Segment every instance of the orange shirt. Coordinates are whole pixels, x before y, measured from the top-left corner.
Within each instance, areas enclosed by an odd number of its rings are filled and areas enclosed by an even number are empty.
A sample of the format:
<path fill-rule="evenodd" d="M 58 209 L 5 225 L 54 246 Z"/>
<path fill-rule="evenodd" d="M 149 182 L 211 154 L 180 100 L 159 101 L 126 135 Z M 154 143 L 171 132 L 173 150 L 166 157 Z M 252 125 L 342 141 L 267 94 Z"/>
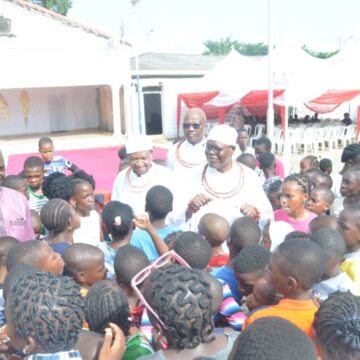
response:
<path fill-rule="evenodd" d="M 315 313 L 317 312 L 318 308 L 315 303 L 311 300 L 293 300 L 284 298 L 278 304 L 264 309 L 259 310 L 253 313 L 250 317 L 246 319 L 242 329 L 243 330 L 254 321 L 261 318 L 274 316 L 276 317 L 280 317 L 289 321 L 293 324 L 299 328 L 309 336 L 313 338 L 313 329 L 312 327 L 314 319 Z"/>
<path fill-rule="evenodd" d="M 211 257 L 208 265 L 213 268 L 216 268 L 221 267 L 225 265 L 229 262 L 229 255 L 221 255 L 217 256 L 213 256 Z"/>

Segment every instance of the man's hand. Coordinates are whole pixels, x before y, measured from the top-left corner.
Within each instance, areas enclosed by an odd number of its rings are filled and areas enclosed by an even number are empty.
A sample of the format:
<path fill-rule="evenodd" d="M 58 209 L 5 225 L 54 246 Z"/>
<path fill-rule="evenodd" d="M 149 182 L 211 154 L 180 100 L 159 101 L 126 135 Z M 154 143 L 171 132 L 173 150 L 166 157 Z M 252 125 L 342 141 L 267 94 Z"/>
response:
<path fill-rule="evenodd" d="M 186 219 L 190 219 L 192 216 L 192 214 L 197 212 L 201 207 L 205 205 L 210 201 L 212 200 L 212 199 L 201 193 L 197 195 L 192 199 L 190 201 L 188 204 L 188 207 L 186 211 Z"/>
<path fill-rule="evenodd" d="M 257 208 L 253 206 L 248 204 L 244 204 L 240 209 L 241 212 L 246 216 L 248 216 L 252 218 L 257 221 L 260 219 L 260 213 L 257 209 Z"/>

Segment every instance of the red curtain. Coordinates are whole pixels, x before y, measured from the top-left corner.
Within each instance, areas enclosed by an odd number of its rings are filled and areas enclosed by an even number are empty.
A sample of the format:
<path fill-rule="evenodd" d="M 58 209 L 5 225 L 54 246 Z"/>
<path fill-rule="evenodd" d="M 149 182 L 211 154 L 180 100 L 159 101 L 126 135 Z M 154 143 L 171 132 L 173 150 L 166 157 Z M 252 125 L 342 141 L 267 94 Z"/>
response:
<path fill-rule="evenodd" d="M 240 103 L 247 108 L 250 113 L 254 115 L 261 116 L 265 116 L 267 111 L 268 103 L 268 90 L 261 90 L 259 91 L 251 91 L 241 99 Z M 274 98 L 281 95 L 286 90 L 274 90 L 273 93 Z M 280 111 L 280 107 L 275 105 L 274 107 L 276 111 Z"/>

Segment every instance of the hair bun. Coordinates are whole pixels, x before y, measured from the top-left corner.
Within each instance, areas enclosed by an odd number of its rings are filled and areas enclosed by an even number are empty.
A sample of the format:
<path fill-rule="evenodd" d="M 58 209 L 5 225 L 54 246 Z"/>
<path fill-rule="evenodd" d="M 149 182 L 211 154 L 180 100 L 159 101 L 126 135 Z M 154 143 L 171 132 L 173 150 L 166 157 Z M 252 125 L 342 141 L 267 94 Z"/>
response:
<path fill-rule="evenodd" d="M 350 345 L 351 349 L 359 351 L 360 349 L 360 318 L 356 317 L 353 317 L 347 321 L 343 328 L 343 330 L 337 330 L 337 334 L 340 335 L 344 336 L 343 341 L 344 343 Z"/>

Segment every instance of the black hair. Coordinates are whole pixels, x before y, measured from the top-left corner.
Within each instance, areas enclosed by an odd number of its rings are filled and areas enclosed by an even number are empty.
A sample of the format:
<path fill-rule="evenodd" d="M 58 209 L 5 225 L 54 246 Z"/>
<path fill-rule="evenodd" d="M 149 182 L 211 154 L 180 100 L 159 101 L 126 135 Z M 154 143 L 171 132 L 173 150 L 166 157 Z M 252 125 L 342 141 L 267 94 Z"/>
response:
<path fill-rule="evenodd" d="M 44 164 L 41 158 L 37 156 L 30 156 L 25 159 L 23 167 L 24 170 L 28 168 L 39 168 L 37 167 L 44 169 Z"/>
<path fill-rule="evenodd" d="M 67 228 L 72 217 L 72 213 L 70 204 L 64 200 L 57 198 L 50 200 L 43 206 L 40 213 L 41 219 L 42 224 L 45 226 L 48 231 L 54 235 L 63 232 Z"/>
<path fill-rule="evenodd" d="M 260 168 L 263 169 L 268 169 L 272 167 L 274 165 L 275 161 L 275 157 L 272 153 L 268 152 L 264 152 L 264 153 L 259 154 L 259 160 Z"/>
<path fill-rule="evenodd" d="M 321 196 L 322 199 L 327 202 L 328 202 L 330 206 L 334 201 L 334 194 L 329 187 L 325 186 L 316 186 L 318 187 L 314 187 L 311 191 L 311 193 L 314 192 L 318 192 Z"/>
<path fill-rule="evenodd" d="M 327 261 L 333 259 L 342 258 L 345 252 L 346 248 L 345 243 L 343 238 L 338 231 L 332 229 L 324 228 L 316 231 L 310 235 L 310 240 L 314 242 L 321 248 L 324 255 Z"/>
<path fill-rule="evenodd" d="M 244 128 L 239 128 L 238 130 L 237 128 L 237 133 L 240 134 L 240 133 L 244 133 L 248 134 L 248 131 Z"/>
<path fill-rule="evenodd" d="M 261 137 L 255 141 L 255 146 L 264 145 L 265 145 L 266 151 L 271 151 L 272 143 L 270 139 L 265 136 L 263 136 Z"/>
<path fill-rule="evenodd" d="M 127 156 L 126 147 L 125 146 L 121 147 L 118 151 L 118 155 L 119 159 L 123 161 L 127 159 Z"/>
<path fill-rule="evenodd" d="M 53 142 L 51 138 L 49 137 L 41 137 L 38 142 L 39 151 L 44 145 L 48 144 L 53 145 Z"/>
<path fill-rule="evenodd" d="M 57 179 L 66 177 L 66 175 L 64 173 L 60 172 L 53 172 L 44 178 L 44 180 L 42 184 L 42 189 L 43 195 L 44 195 L 49 199 L 51 199 L 56 197 L 58 196 L 54 196 L 52 186 L 53 182 Z M 61 181 L 59 181 L 59 184 L 61 184 Z"/>
<path fill-rule="evenodd" d="M 309 240 L 309 235 L 307 233 L 299 231 L 293 231 L 289 233 L 284 237 L 284 241 L 291 241 L 295 239 L 308 240 Z"/>
<path fill-rule="evenodd" d="M 275 181 L 269 185 L 267 192 L 268 193 L 277 192 L 281 191 L 282 182 L 281 180 L 277 180 Z"/>
<path fill-rule="evenodd" d="M 133 209 L 129 205 L 122 203 L 118 201 L 111 201 L 103 208 L 102 215 L 102 220 L 106 227 L 107 232 L 111 234 L 113 242 L 114 241 L 122 239 L 129 234 L 133 227 L 133 220 L 134 216 Z"/>
<path fill-rule="evenodd" d="M 309 224 L 310 234 L 320 229 L 325 228 L 330 228 L 337 229 L 337 217 L 336 217 L 332 215 L 328 216 L 324 215 L 322 215 L 315 217 Z"/>
<path fill-rule="evenodd" d="M 324 172 L 329 169 L 331 168 L 332 170 L 332 163 L 331 159 L 325 158 L 324 158 L 320 160 L 319 165 L 320 170 Z"/>
<path fill-rule="evenodd" d="M 232 223 L 230 229 L 230 236 L 231 246 L 235 248 L 235 252 L 239 252 L 246 246 L 259 244 L 261 237 L 261 231 L 256 221 L 251 218 L 252 217 L 245 216 L 238 218 Z"/>
<path fill-rule="evenodd" d="M 145 209 L 149 214 L 152 220 L 157 220 L 164 219 L 168 214 L 168 213 L 172 211 L 173 201 L 173 195 L 171 191 L 167 188 L 161 185 L 156 185 L 149 189 L 146 195 Z"/>
<path fill-rule="evenodd" d="M 117 281 L 120 285 L 124 284 L 130 286 L 132 278 L 139 272 L 149 265 L 150 263 L 144 251 L 134 246 L 130 245 L 125 245 L 118 249 L 114 259 L 114 269 Z"/>
<path fill-rule="evenodd" d="M 72 185 L 72 181 L 70 177 L 66 176 L 59 176 L 54 179 L 53 180 L 50 187 L 51 197 L 54 198 L 58 198 L 62 199 L 66 201 L 69 201 L 73 195 Z M 50 174 L 49 177 L 51 176 Z"/>
<path fill-rule="evenodd" d="M 159 268 L 152 272 L 148 280 L 144 285 L 145 289 L 145 297 L 151 306 L 166 326 L 164 333 L 170 348 L 179 350 L 187 348 L 195 348 L 202 343 L 210 343 L 213 339 L 211 335 L 213 328 L 211 308 L 212 302 L 212 296 L 210 292 L 210 285 L 201 274 L 200 270 L 184 268 L 182 265 L 174 264 Z"/>
<path fill-rule="evenodd" d="M 286 360 L 317 360 L 317 354 L 314 344 L 305 333 L 285 319 L 277 317 L 267 317 L 256 320 L 245 329 L 239 336 L 235 342 L 229 360 L 277 360 L 281 359 Z"/>
<path fill-rule="evenodd" d="M 6 258 L 11 248 L 20 243 L 17 239 L 11 236 L 3 236 L 1 237 L 0 238 L 0 266 L 6 266 Z"/>
<path fill-rule="evenodd" d="M 206 268 L 210 260 L 211 256 L 211 247 L 209 243 L 199 234 L 191 231 L 186 231 L 179 235 L 179 236 L 175 241 L 173 245 L 173 250 L 179 255 L 188 263 L 191 268 L 200 269 L 202 270 Z"/>
<path fill-rule="evenodd" d="M 106 328 L 109 327 L 109 322 L 114 323 L 120 327 L 124 333 L 125 337 L 129 335 L 130 323 L 129 319 L 130 313 L 129 304 L 124 292 L 117 284 L 112 281 L 106 280 L 101 280 L 92 285 L 86 297 L 86 312 L 85 314 L 90 330 L 103 334 Z"/>
<path fill-rule="evenodd" d="M 234 271 L 238 273 L 243 274 L 251 273 L 257 271 L 264 271 L 266 266 L 270 262 L 271 252 L 260 245 L 252 245 L 244 248 L 235 258 L 233 262 Z"/>
<path fill-rule="evenodd" d="M 298 173 L 295 173 L 285 177 L 283 183 L 290 182 L 296 182 L 303 190 L 305 194 L 309 195 L 310 191 L 310 183 L 308 178 L 306 175 Z"/>
<path fill-rule="evenodd" d="M 333 183 L 332 179 L 330 175 L 324 172 L 317 168 L 314 168 L 307 170 L 305 174 L 308 177 L 311 184 L 309 185 L 314 186 L 319 186 L 319 184 L 312 184 L 313 182 L 314 177 L 316 177 L 320 178 L 321 183 L 320 186 L 327 186 L 330 190 L 333 184 Z"/>
<path fill-rule="evenodd" d="M 302 286 L 304 290 L 310 289 L 312 285 L 320 281 L 321 277 L 324 273 L 326 268 L 326 259 L 321 248 L 315 242 L 299 239 L 294 239 L 290 241 L 285 241 L 278 246 L 274 253 L 280 255 L 281 259 L 281 267 L 282 271 L 285 276 L 293 276 Z"/>
<path fill-rule="evenodd" d="M 11 318 L 15 326 L 16 331 L 22 338 L 26 339 L 30 336 L 34 338 L 47 353 L 53 353 L 72 350 L 78 339 L 82 327 L 84 316 L 84 307 L 82 298 L 79 287 L 70 278 L 53 275 L 49 273 L 40 272 L 34 273 L 22 273 L 12 286 L 8 295 Z"/>
<path fill-rule="evenodd" d="M 341 157 L 341 162 L 344 163 L 348 162 L 349 160 L 356 161 L 357 161 L 360 155 L 360 144 L 358 143 L 354 143 L 346 146 L 343 150 Z"/>
<path fill-rule="evenodd" d="M 256 167 L 256 160 L 255 156 L 249 153 L 242 153 L 242 154 L 238 156 L 236 160 L 240 163 L 252 169 L 255 169 Z"/>
<path fill-rule="evenodd" d="M 44 244 L 44 242 L 39 240 L 31 240 L 22 242 L 12 247 L 9 251 L 6 260 L 6 267 L 9 272 L 16 264 L 20 263 L 32 265 L 36 267 L 39 267 L 40 262 L 42 258 L 42 254 L 40 250 Z"/>
<path fill-rule="evenodd" d="M 352 204 L 346 205 L 346 207 L 340 212 L 339 217 L 342 213 L 346 212 L 348 214 L 350 214 L 351 218 L 352 219 L 354 224 L 360 229 L 360 204 L 359 204 L 355 203 L 357 204 Z"/>
<path fill-rule="evenodd" d="M 310 163 L 310 168 L 319 168 L 319 162 L 317 157 L 313 155 L 308 155 L 301 159 L 301 161 L 306 161 Z"/>
<path fill-rule="evenodd" d="M 354 295 L 349 292 L 335 292 L 328 297 L 321 305 L 315 316 L 314 324 L 317 340 L 323 352 L 329 359 L 336 360 L 354 360 L 359 359 L 360 351 L 360 297 Z"/>
<path fill-rule="evenodd" d="M 169 249 L 172 249 L 174 241 L 180 236 L 183 231 L 181 230 L 177 231 L 174 231 L 165 236 L 166 237 L 162 240 L 168 245 Z"/>
<path fill-rule="evenodd" d="M 25 180 L 24 177 L 23 177 L 19 175 L 7 175 L 2 181 L 1 186 L 12 189 L 18 191 L 22 185 L 23 185 Z"/>
<path fill-rule="evenodd" d="M 88 174 L 83 170 L 79 170 L 75 172 L 70 176 L 73 180 L 72 184 L 73 188 L 73 193 L 76 185 L 81 183 L 88 182 L 91 186 L 93 190 L 95 190 L 96 184 L 93 176 L 89 174 Z"/>

